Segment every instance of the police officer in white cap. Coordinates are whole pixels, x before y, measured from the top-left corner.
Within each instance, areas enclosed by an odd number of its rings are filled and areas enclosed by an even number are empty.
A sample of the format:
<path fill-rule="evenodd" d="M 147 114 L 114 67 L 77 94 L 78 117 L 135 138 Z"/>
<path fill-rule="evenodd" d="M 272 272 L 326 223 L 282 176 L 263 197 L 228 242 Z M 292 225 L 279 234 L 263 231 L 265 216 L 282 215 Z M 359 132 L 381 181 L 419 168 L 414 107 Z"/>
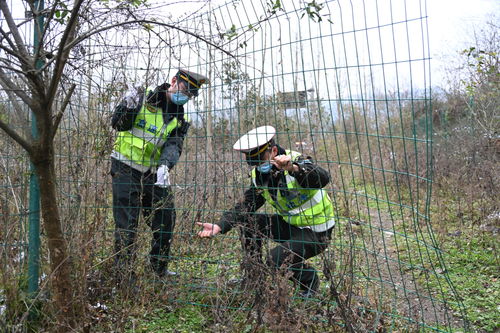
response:
<path fill-rule="evenodd" d="M 277 269 L 285 263 L 292 274 L 291 279 L 299 284 L 302 297 L 312 297 L 318 290 L 319 282 L 316 270 L 304 261 L 319 254 L 327 248 L 335 222 L 333 205 L 324 188 L 330 181 L 329 173 L 314 163 L 312 159 L 297 152 L 286 150 L 276 144 L 274 138 L 277 131 L 271 126 L 261 126 L 245 134 L 234 144 L 233 148 L 245 154 L 246 162 L 253 167 L 251 185 L 244 195 L 244 200 L 239 203 L 230 211 L 225 212 L 217 223 L 198 223 L 203 229 L 197 235 L 203 238 L 226 233 L 236 224 L 243 225 L 244 247 L 246 251 L 257 262 L 261 261 L 262 234 L 281 244 L 270 251 L 270 266 Z M 276 213 L 272 215 L 255 213 L 266 201 L 274 208 Z"/>
<path fill-rule="evenodd" d="M 178 161 L 182 151 L 183 142 L 189 127 L 189 120 L 184 111 L 184 105 L 190 100 L 196 97 L 200 88 L 207 80 L 205 76 L 180 68 L 168 83 L 164 83 L 152 89 L 142 87 L 131 89 L 115 108 L 112 119 L 112 126 L 118 133 L 111 156 L 111 170 L 113 190 L 113 213 L 115 221 L 115 260 L 118 272 L 119 281 L 135 270 L 131 265 L 135 250 L 136 231 L 141 210 L 153 233 L 149 262 L 152 269 L 159 277 L 172 273 L 167 268 L 171 241 L 176 218 L 173 193 L 170 186 L 170 173 Z"/>

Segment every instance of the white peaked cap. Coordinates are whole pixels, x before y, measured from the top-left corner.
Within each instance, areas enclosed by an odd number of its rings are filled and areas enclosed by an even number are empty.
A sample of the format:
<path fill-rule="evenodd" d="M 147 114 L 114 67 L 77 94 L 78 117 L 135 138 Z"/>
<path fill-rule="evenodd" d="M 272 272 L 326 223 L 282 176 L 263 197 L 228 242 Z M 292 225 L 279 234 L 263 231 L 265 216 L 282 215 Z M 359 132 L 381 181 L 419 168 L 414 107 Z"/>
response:
<path fill-rule="evenodd" d="M 233 145 L 233 149 L 239 151 L 243 153 L 248 153 L 266 144 L 275 136 L 276 132 L 275 128 L 271 126 L 262 126 L 257 128 L 253 129 L 244 135 Z"/>

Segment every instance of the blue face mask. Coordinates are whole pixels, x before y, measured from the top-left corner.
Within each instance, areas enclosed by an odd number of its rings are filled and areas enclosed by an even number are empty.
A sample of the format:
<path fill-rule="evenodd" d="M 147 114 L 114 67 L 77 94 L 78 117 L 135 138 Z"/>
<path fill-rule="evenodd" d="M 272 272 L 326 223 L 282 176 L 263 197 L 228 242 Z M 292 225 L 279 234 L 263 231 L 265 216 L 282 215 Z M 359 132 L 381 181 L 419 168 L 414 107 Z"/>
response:
<path fill-rule="evenodd" d="M 267 161 L 257 166 L 257 171 L 258 171 L 263 174 L 267 174 L 271 172 L 272 166 L 271 162 Z"/>
<path fill-rule="evenodd" d="M 176 92 L 171 95 L 171 99 L 172 103 L 173 103 L 180 106 L 185 104 L 189 101 L 189 97 L 183 93 L 179 92 Z"/>

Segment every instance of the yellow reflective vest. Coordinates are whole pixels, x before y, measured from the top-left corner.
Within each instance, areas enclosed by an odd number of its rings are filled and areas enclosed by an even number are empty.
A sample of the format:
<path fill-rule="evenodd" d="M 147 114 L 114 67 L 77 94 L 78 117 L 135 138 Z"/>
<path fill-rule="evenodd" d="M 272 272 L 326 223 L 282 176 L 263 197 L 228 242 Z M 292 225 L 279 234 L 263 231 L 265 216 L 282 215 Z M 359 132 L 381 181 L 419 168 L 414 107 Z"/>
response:
<path fill-rule="evenodd" d="M 172 131 L 182 125 L 176 116 L 165 125 L 163 118 L 162 109 L 154 107 L 143 102 L 141 109 L 137 115 L 134 123 L 131 129 L 127 131 L 120 131 L 114 145 L 114 151 L 112 156 L 133 168 L 142 172 L 146 172 L 152 167 L 157 167 L 161 154 L 161 149 L 163 145 Z M 145 94 L 146 97 L 150 90 L 148 89 Z"/>
<path fill-rule="evenodd" d="M 334 212 L 334 208 L 331 200 L 324 189 L 302 188 L 294 177 L 291 176 L 288 171 L 284 171 L 288 193 L 290 194 L 285 197 L 278 188 L 275 201 L 269 192 L 269 188 L 261 185 L 257 185 L 256 176 L 256 167 L 252 171 L 252 179 L 254 186 L 263 190 L 262 194 L 267 202 L 290 224 L 302 228 L 304 227 L 309 228 L 316 232 L 322 232 L 327 230 L 335 225 Z M 286 155 L 291 155 L 292 161 L 296 161 L 301 154 L 297 152 L 286 150 Z"/>

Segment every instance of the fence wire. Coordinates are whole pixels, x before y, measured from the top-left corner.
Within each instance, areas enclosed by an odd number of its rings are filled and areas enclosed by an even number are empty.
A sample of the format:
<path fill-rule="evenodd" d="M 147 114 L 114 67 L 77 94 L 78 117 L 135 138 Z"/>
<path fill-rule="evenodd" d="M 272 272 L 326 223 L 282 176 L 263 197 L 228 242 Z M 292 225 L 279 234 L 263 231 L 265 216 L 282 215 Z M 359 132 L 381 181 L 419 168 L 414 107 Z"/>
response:
<path fill-rule="evenodd" d="M 448 277 L 431 226 L 432 138 L 431 72 L 425 1 L 334 1 L 320 2 L 231 1 L 220 5 L 209 1 L 203 8 L 182 16 L 166 26 L 152 24 L 96 34 L 74 48 L 72 65 L 66 69 L 62 92 L 75 82 L 76 88 L 56 137 L 58 199 L 63 226 L 78 268 L 85 272 L 81 288 L 87 290 L 90 303 L 107 302 L 102 290 L 113 292 L 109 279 L 112 273 L 114 230 L 110 168 L 110 156 L 117 133 L 110 126 L 112 111 L 126 90 L 134 86 L 155 86 L 169 81 L 179 67 L 208 76 L 210 83 L 201 88 L 199 97 L 184 107 L 191 123 L 180 160 L 171 172 L 177 217 L 168 266 L 179 275 L 159 281 L 146 273 L 151 234 L 147 217 L 139 222 L 135 268 L 143 293 L 158 292 L 158 297 L 172 304 L 184 304 L 210 309 L 214 322 L 243 321 L 255 315 L 270 327 L 278 327 L 276 312 L 298 308 L 309 314 L 309 320 L 346 329 L 351 324 L 363 331 L 451 331 L 464 328 L 463 308 Z M 336 223 L 328 249 L 310 260 L 320 271 L 320 292 L 311 300 L 302 302 L 293 284 L 275 279 L 272 273 L 246 259 L 237 230 L 208 240 L 197 237 L 200 228 L 195 222 L 214 222 L 240 201 L 251 180 L 244 156 L 232 149 L 234 142 L 252 128 L 264 125 L 275 126 L 278 145 L 312 157 L 317 164 L 329 172 L 332 181 L 325 188 L 334 202 Z M 0 239 L 3 282 L 0 282 L 0 303 L 7 304 L 8 282 L 26 275 L 29 181 L 29 157 L 2 131 L 0 149 L 2 226 Z M 29 129 L 28 119 L 16 119 L 10 98 L 3 89 L 0 116 L 11 126 Z M 248 290 L 234 283 L 249 266 L 263 274 L 261 287 Z M 167 16 L 171 7 L 152 2 L 143 11 L 158 21 Z M 40 285 L 43 292 L 49 271 L 43 232 Z M 274 243 L 264 240 L 264 248 L 269 249 Z M 270 205 L 260 210 L 272 212 Z"/>

